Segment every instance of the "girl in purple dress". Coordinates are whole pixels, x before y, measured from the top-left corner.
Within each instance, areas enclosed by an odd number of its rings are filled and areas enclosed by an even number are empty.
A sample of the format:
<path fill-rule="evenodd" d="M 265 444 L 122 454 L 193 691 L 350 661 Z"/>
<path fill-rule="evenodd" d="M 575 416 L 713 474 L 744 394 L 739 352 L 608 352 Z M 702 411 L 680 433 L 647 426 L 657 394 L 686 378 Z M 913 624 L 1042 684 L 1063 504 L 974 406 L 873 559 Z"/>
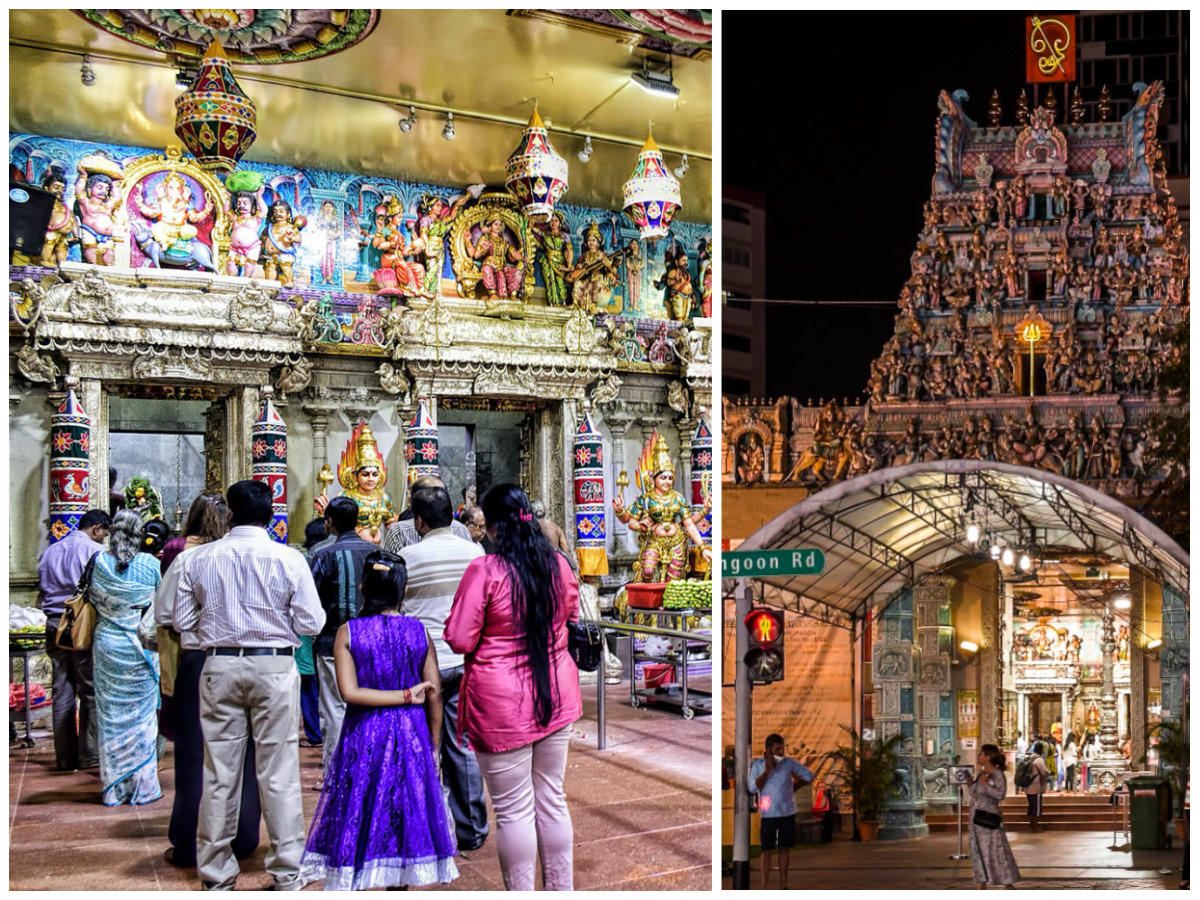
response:
<path fill-rule="evenodd" d="M 438 666 L 433 646 L 419 620 L 398 614 L 408 578 L 402 557 L 378 550 L 365 558 L 362 580 L 363 606 L 359 616 L 338 629 L 334 650 L 338 686 L 347 706 L 341 737 L 325 778 L 325 785 L 314 816 L 303 859 L 308 876 L 323 879 L 325 890 L 358 890 L 449 882 L 457 877 L 455 840 L 440 784 L 437 763 L 442 720 Z"/>

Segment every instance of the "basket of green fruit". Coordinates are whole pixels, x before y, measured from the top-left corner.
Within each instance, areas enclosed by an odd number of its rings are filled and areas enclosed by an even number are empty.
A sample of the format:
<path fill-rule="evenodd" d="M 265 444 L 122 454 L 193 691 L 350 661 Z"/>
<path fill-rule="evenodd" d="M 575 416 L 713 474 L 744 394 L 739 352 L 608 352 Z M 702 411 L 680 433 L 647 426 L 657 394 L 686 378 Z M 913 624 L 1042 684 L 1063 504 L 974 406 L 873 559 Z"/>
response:
<path fill-rule="evenodd" d="M 663 595 L 663 609 L 706 609 L 712 607 L 712 581 L 676 580 L 668 584 Z"/>

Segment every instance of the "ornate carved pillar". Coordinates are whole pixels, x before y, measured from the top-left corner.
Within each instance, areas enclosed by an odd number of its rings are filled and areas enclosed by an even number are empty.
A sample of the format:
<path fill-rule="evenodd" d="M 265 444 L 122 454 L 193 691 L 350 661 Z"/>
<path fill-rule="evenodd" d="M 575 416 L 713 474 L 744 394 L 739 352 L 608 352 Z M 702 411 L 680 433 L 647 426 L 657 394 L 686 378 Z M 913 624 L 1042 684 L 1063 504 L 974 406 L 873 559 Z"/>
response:
<path fill-rule="evenodd" d="M 914 640 L 914 609 L 913 588 L 907 587 L 888 607 L 879 619 L 873 656 L 873 682 L 875 686 L 875 724 L 880 738 L 887 739 L 897 734 L 904 735 L 899 748 L 897 774 L 901 787 L 901 796 L 890 801 L 882 814 L 882 823 L 878 837 L 882 839 L 904 839 L 928 835 L 928 828 L 924 816 L 927 803 L 923 795 L 923 778 L 920 770 L 922 750 L 918 745 L 916 714 L 916 683 L 921 667 L 921 653 Z"/>
<path fill-rule="evenodd" d="M 1000 588 L 999 567 L 993 563 L 987 565 L 983 575 L 984 586 L 981 593 L 980 692 L 979 713 L 980 745 L 991 742 L 1003 747 L 1003 705 L 1002 692 L 1004 659 L 1001 622 L 1003 598 Z"/>
<path fill-rule="evenodd" d="M 312 457 L 314 470 L 319 471 L 321 467 L 329 462 L 327 446 L 328 429 L 330 417 L 337 412 L 338 407 L 331 403 L 314 402 L 304 404 L 302 409 L 309 417 L 312 429 L 313 439 Z"/>
<path fill-rule="evenodd" d="M 956 644 L 951 619 L 951 589 L 955 580 L 948 576 L 930 576 L 922 579 L 915 588 L 916 631 L 920 652 L 918 715 L 919 754 L 922 772 L 942 773 L 941 778 L 936 774 L 925 783 L 923 793 L 929 805 L 952 805 L 957 802 L 957 793 L 944 776 L 957 751 L 955 696 L 951 686 L 952 656 Z"/>
<path fill-rule="evenodd" d="M 1147 721 L 1146 660 L 1144 648 L 1145 638 L 1146 581 L 1142 569 L 1131 566 L 1129 572 L 1130 596 L 1131 603 L 1130 616 L 1130 719 L 1128 726 L 1131 742 L 1131 758 L 1138 761 L 1147 751 L 1146 739 Z"/>
<path fill-rule="evenodd" d="M 1112 791 L 1118 786 L 1119 774 L 1127 769 L 1125 761 L 1120 755 L 1117 728 L 1117 701 L 1113 678 L 1113 656 L 1116 646 L 1111 612 L 1106 607 L 1102 619 L 1102 641 L 1101 645 L 1103 656 L 1102 673 L 1101 722 L 1099 732 L 1100 751 L 1097 758 L 1090 766 L 1096 773 L 1096 781 L 1102 791 Z"/>
<path fill-rule="evenodd" d="M 613 497 L 617 494 L 616 480 L 620 472 L 628 470 L 625 458 L 625 446 L 626 434 L 634 419 L 614 412 L 603 416 L 612 437 L 611 462 Z M 622 549 L 629 550 L 629 527 L 614 516 L 611 519 L 613 530 L 615 547 L 618 551 Z M 632 503 L 632 499 L 627 494 L 625 500 L 626 504 Z"/>
<path fill-rule="evenodd" d="M 225 424 L 226 444 L 224 458 L 226 487 L 250 477 L 250 436 L 258 415 L 259 387 L 255 385 L 236 388 L 225 398 Z"/>
<path fill-rule="evenodd" d="M 209 404 L 204 414 L 206 423 L 204 441 L 204 454 L 206 458 L 206 469 L 205 480 L 206 490 L 224 492 L 226 485 L 222 482 L 225 475 L 225 450 L 226 444 L 225 417 L 223 407 L 218 401 Z"/>
<path fill-rule="evenodd" d="M 686 498 L 690 498 L 691 490 L 691 460 L 690 447 L 697 424 L 697 420 L 689 417 L 681 417 L 675 421 L 675 426 L 679 439 L 680 452 L 678 459 L 679 476 L 676 487 Z"/>
<path fill-rule="evenodd" d="M 90 507 L 108 511 L 109 505 L 109 422 L 108 393 L 99 379 L 81 378 L 76 391 L 81 405 L 91 420 L 89 462 Z"/>

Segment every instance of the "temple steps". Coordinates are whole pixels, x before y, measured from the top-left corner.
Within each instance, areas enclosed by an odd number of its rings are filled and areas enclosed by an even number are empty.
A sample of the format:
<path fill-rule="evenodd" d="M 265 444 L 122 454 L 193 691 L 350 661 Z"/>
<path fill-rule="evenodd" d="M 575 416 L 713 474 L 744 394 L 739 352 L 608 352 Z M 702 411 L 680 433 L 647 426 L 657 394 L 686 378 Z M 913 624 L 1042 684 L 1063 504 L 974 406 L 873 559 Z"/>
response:
<path fill-rule="evenodd" d="M 1045 796 L 1043 803 L 1043 814 L 1039 821 L 1040 825 L 1049 831 L 1111 831 L 1113 826 L 1113 809 L 1109 802 L 1107 794 L 1054 794 Z M 1011 832 L 1029 832 L 1029 825 L 1026 815 L 1027 803 L 1024 795 L 1010 795 L 1001 804 L 1005 822 L 1005 829 Z M 931 832 L 953 832 L 957 830 L 958 820 L 955 812 L 935 812 L 927 810 L 925 818 Z M 964 809 L 964 828 L 969 821 L 969 809 Z"/>

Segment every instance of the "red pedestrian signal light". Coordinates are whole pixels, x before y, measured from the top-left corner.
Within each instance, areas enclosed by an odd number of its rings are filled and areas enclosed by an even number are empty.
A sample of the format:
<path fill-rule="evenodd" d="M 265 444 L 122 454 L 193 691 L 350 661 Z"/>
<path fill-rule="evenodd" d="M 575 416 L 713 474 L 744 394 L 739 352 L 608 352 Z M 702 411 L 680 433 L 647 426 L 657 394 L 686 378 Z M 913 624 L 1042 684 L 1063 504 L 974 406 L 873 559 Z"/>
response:
<path fill-rule="evenodd" d="M 783 612 L 769 609 L 754 609 L 746 616 L 744 623 L 749 641 L 750 650 L 745 654 L 744 661 L 748 669 L 751 682 L 762 684 L 783 680 L 784 674 L 784 645 Z"/>

